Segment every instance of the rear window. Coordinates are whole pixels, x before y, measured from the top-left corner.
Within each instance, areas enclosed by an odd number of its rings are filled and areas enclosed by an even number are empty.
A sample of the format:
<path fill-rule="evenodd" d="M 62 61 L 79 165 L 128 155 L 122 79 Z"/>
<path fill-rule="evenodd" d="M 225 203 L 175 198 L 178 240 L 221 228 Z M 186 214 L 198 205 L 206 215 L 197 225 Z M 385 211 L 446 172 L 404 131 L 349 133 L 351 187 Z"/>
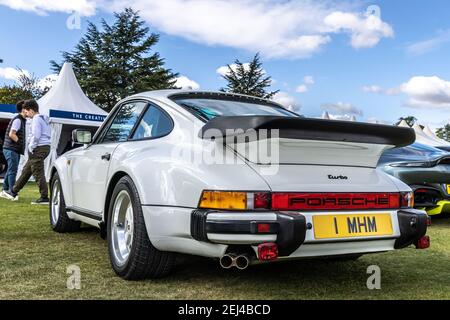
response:
<path fill-rule="evenodd" d="M 187 98 L 185 99 L 174 99 L 173 101 L 193 114 L 200 119 L 206 122 L 218 116 L 249 116 L 253 115 L 268 116 L 298 117 L 299 115 L 276 105 L 257 103 L 242 101 L 216 99 L 192 98 Z"/>

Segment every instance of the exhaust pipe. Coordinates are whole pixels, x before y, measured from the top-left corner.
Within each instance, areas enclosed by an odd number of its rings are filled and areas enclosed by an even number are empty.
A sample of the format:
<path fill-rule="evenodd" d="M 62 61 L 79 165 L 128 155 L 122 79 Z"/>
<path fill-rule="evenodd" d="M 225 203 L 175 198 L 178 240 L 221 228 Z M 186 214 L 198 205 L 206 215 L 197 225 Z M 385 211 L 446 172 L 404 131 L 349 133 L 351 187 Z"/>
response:
<path fill-rule="evenodd" d="M 229 254 L 226 254 L 220 258 L 220 264 L 222 268 L 226 269 L 230 269 L 234 265 L 235 261 L 235 257 Z"/>
<path fill-rule="evenodd" d="M 234 267 L 238 268 L 240 270 L 245 270 L 250 264 L 250 260 L 247 254 L 242 254 L 238 255 L 234 254 L 225 254 L 225 255 L 221 257 L 219 261 L 222 268 L 227 269 Z"/>
<path fill-rule="evenodd" d="M 240 270 L 246 270 L 250 263 L 250 260 L 247 255 L 239 255 L 235 260 L 235 266 Z"/>

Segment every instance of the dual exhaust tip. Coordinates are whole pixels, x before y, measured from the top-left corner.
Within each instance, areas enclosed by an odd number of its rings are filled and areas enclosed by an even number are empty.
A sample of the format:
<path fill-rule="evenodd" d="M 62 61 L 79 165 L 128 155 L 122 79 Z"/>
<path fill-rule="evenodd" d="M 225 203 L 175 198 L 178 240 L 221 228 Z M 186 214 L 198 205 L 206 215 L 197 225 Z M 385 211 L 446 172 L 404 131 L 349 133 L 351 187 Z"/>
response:
<path fill-rule="evenodd" d="M 250 260 L 248 256 L 249 255 L 243 254 L 226 254 L 220 258 L 220 263 L 221 267 L 225 269 L 229 269 L 233 267 L 235 267 L 240 270 L 243 270 L 247 269 L 250 264 Z"/>

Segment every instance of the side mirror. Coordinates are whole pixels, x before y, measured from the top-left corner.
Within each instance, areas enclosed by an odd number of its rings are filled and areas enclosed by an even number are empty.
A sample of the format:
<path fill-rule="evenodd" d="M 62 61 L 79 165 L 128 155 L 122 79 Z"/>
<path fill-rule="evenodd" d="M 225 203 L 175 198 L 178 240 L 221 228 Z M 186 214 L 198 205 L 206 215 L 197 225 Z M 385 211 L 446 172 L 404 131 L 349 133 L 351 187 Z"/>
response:
<path fill-rule="evenodd" d="M 88 144 L 92 142 L 92 135 L 90 131 L 81 129 L 76 129 L 72 131 L 72 141 L 76 144 Z"/>

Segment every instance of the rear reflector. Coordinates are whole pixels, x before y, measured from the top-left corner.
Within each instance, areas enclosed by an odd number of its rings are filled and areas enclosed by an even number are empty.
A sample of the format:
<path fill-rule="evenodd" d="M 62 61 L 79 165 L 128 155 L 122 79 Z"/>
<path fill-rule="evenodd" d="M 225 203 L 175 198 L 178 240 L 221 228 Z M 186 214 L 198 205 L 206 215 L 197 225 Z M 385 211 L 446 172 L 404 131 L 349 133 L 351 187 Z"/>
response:
<path fill-rule="evenodd" d="M 424 236 L 420 238 L 415 245 L 416 247 L 416 249 L 426 249 L 430 247 L 430 237 L 428 236 Z"/>
<path fill-rule="evenodd" d="M 259 223 L 257 226 L 257 232 L 260 233 L 269 233 L 270 231 L 270 224 L 266 223 Z"/>
<path fill-rule="evenodd" d="M 272 209 L 279 210 L 338 210 L 371 209 L 396 209 L 400 208 L 400 193 L 274 193 L 272 196 Z"/>
<path fill-rule="evenodd" d="M 278 257 L 278 249 L 277 244 L 273 243 L 264 243 L 258 245 L 258 259 L 261 261 L 272 261 L 277 259 Z"/>

